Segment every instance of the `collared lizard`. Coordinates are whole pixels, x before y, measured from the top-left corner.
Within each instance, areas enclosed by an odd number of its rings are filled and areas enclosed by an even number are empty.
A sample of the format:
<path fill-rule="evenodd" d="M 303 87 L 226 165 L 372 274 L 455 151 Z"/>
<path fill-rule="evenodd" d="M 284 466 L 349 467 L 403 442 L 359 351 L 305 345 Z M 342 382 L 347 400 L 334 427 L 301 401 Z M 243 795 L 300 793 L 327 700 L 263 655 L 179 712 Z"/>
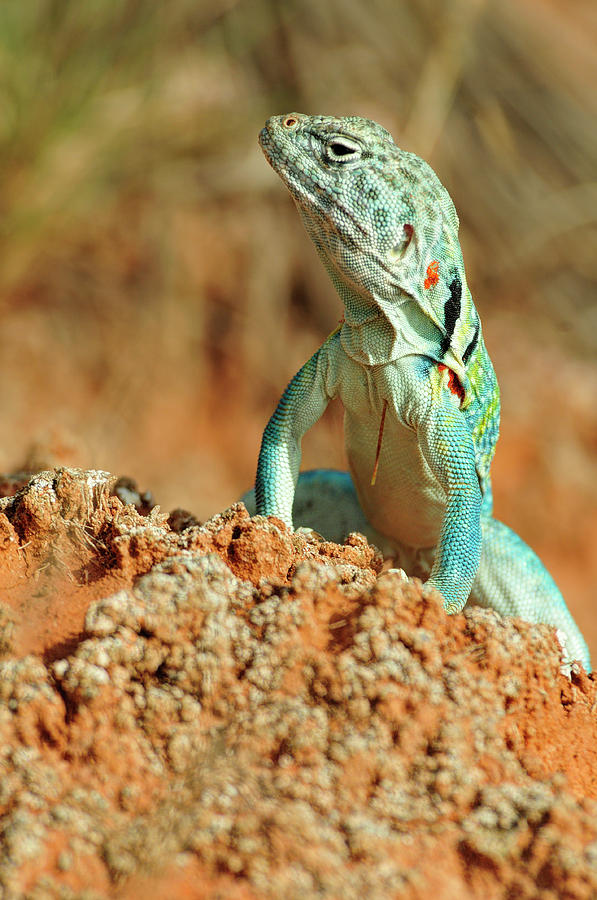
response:
<path fill-rule="evenodd" d="M 263 433 L 255 490 L 258 513 L 277 516 L 292 528 L 296 487 L 295 515 L 339 540 L 341 530 L 361 530 L 410 573 L 422 576 L 442 595 L 447 613 L 460 612 L 469 600 L 502 613 L 556 626 L 565 665 L 577 659 L 590 671 L 589 650 L 555 583 L 535 553 L 509 528 L 493 518 L 490 467 L 499 430 L 499 388 L 466 278 L 458 236 L 459 220 L 452 200 L 429 165 L 414 154 L 398 148 L 385 128 L 359 116 L 342 118 L 293 114 L 269 118 L 258 139 L 267 160 L 286 185 L 344 306 L 343 321 L 291 380 Z M 322 470 L 299 475 L 302 437 L 336 396 L 343 402 L 345 439 L 351 474 Z"/>

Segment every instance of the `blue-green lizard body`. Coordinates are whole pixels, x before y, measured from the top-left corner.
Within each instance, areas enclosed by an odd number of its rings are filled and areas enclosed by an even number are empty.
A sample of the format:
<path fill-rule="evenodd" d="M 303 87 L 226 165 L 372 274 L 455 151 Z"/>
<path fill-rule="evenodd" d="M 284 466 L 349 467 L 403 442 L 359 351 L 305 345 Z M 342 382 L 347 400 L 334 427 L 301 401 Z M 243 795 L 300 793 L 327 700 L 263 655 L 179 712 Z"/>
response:
<path fill-rule="evenodd" d="M 277 516 L 292 527 L 294 517 L 338 540 L 342 530 L 361 530 L 410 573 L 423 577 L 442 594 L 448 613 L 461 611 L 468 600 L 535 622 L 546 622 L 557 627 L 565 664 L 577 659 L 590 670 L 589 651 L 553 580 L 536 555 L 517 535 L 492 517 L 490 469 L 499 430 L 499 390 L 493 367 L 484 345 L 481 326 L 467 283 L 458 236 L 458 218 L 451 199 L 430 167 L 418 157 L 397 147 L 386 129 L 367 119 L 293 115 L 270 118 L 259 136 L 265 156 L 291 192 L 306 227 L 344 304 L 344 320 L 290 382 L 265 430 L 260 453 L 255 490 L 258 513 Z M 345 409 L 345 439 L 351 474 L 319 471 L 299 476 L 302 435 L 319 419 L 331 399 L 339 397 Z"/>

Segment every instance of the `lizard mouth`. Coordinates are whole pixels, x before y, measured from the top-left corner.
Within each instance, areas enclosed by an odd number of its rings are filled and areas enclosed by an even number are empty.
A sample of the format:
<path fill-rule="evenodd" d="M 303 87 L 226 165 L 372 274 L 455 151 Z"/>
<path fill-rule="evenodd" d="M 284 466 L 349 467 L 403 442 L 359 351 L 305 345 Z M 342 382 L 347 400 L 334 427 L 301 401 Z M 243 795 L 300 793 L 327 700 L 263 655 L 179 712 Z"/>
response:
<path fill-rule="evenodd" d="M 260 132 L 258 138 L 259 145 L 267 161 L 272 168 L 281 178 L 291 192 L 295 197 L 299 192 L 299 185 L 294 183 L 294 179 L 288 165 L 289 160 L 293 157 L 292 147 L 287 145 L 283 133 L 279 133 L 275 121 L 268 120 Z"/>
<path fill-rule="evenodd" d="M 258 137 L 258 142 L 263 152 L 267 155 L 267 150 L 269 146 L 270 142 L 270 136 L 268 128 L 266 124 L 260 131 Z"/>
<path fill-rule="evenodd" d="M 276 172 L 278 169 L 274 161 L 274 148 L 276 147 L 276 143 L 274 139 L 268 123 L 267 122 L 258 135 L 258 143 L 267 161 Z"/>

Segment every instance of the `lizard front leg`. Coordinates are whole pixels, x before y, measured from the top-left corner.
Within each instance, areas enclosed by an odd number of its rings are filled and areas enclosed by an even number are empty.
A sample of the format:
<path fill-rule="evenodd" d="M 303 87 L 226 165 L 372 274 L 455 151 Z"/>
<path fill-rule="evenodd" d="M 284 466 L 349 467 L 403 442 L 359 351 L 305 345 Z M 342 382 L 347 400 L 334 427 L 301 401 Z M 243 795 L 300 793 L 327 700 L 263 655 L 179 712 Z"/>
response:
<path fill-rule="evenodd" d="M 434 562 L 428 582 L 442 594 L 447 612 L 454 613 L 463 609 L 469 596 L 480 562 L 482 541 L 481 516 L 482 495 L 476 468 L 473 439 L 463 414 L 449 399 L 434 398 L 425 417 L 415 424 L 422 452 L 432 472 L 444 489 L 446 496 L 445 516 L 441 529 Z"/>
<path fill-rule="evenodd" d="M 283 520 L 289 527 L 293 528 L 292 513 L 294 495 L 301 459 L 301 440 L 306 431 L 321 417 L 330 399 L 325 390 L 325 343 L 307 362 L 292 379 L 281 398 L 263 433 L 256 478 L 255 489 L 257 512 L 261 515 L 274 515 Z"/>

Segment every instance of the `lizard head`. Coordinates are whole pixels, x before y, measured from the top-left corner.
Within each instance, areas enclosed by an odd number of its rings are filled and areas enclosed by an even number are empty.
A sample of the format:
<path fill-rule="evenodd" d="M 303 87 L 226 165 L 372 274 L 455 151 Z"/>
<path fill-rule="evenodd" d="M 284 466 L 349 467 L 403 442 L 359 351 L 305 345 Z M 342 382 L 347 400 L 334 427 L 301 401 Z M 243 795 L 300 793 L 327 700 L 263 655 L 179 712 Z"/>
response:
<path fill-rule="evenodd" d="M 347 328 L 357 327 L 382 316 L 406 346 L 410 345 L 451 365 L 454 353 L 463 368 L 462 357 L 476 328 L 477 318 L 466 283 L 458 236 L 459 220 L 452 200 L 429 165 L 412 153 L 399 149 L 386 129 L 371 120 L 358 117 L 311 116 L 295 113 L 269 118 L 258 139 L 268 162 L 288 187 L 308 231 L 344 303 Z"/>

